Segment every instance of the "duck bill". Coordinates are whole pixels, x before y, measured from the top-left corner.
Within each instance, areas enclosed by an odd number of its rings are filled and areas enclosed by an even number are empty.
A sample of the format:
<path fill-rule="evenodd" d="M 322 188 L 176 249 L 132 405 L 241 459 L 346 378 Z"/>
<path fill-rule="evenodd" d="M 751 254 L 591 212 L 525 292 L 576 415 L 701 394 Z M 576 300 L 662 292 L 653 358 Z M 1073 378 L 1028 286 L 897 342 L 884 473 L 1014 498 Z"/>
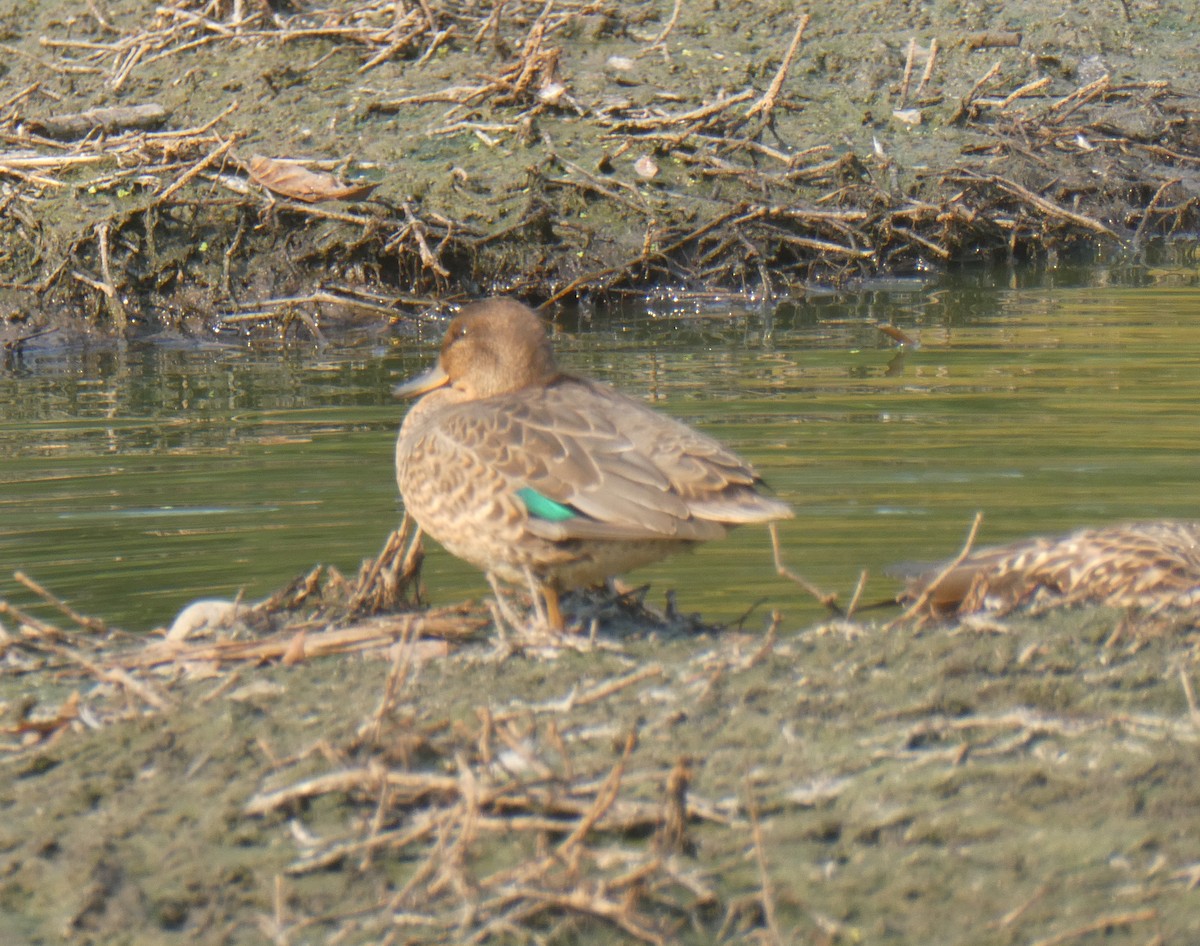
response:
<path fill-rule="evenodd" d="M 435 364 L 431 369 L 400 384 L 393 388 L 393 396 L 399 398 L 414 397 L 446 385 L 449 381 L 449 377 L 439 365 Z"/>

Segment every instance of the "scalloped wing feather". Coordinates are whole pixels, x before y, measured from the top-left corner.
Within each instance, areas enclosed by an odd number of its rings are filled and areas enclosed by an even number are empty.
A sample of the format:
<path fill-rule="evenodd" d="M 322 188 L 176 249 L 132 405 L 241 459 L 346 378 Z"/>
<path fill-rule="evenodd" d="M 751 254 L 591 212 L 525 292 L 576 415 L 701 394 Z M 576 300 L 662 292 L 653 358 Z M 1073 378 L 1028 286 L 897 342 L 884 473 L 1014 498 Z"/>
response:
<path fill-rule="evenodd" d="M 509 482 L 512 494 L 525 487 L 581 512 L 583 517 L 552 523 L 531 519 L 528 528 L 539 536 L 556 541 L 571 539 L 680 539 L 701 541 L 725 535 L 727 525 L 791 517 L 790 507 L 755 492 L 756 476 L 751 467 L 716 441 L 605 386 L 566 376 L 533 395 L 529 391 L 479 402 L 466 402 L 442 413 L 435 427 L 422 432 L 421 439 L 437 438 L 432 447 L 442 464 L 480 464 Z"/>
<path fill-rule="evenodd" d="M 1036 537 L 973 552 L 940 583 L 930 604 L 936 613 L 969 613 L 981 610 L 1005 613 L 1046 596 L 1066 602 L 1091 601 L 1119 607 L 1185 607 L 1194 605 L 1200 597 L 1200 523 L 1164 520 L 1085 529 L 1060 537 Z M 929 574 L 911 584 L 908 594 L 913 598 L 933 576 Z"/>

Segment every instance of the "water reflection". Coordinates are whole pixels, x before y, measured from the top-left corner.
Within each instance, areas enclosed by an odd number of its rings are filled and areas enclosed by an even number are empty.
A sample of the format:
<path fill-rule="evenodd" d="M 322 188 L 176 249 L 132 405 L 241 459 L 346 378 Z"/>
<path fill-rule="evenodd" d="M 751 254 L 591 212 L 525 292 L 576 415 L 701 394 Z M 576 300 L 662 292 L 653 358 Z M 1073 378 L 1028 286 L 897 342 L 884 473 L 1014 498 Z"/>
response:
<path fill-rule="evenodd" d="M 611 381 L 725 440 L 756 463 L 778 494 L 795 504 L 798 518 L 782 527 L 790 563 L 816 582 L 848 594 L 863 567 L 876 576 L 866 597 L 885 595 L 894 583 L 878 577 L 885 564 L 938 558 L 955 552 L 976 509 L 985 511 L 984 541 L 1137 517 L 1194 516 L 1200 508 L 1194 417 L 1200 397 L 1200 282 L 1194 269 L 1138 271 L 1139 287 L 1098 271 L 1003 286 L 994 274 L 958 284 L 898 282 L 730 314 L 728 299 L 653 300 L 647 308 L 567 314 L 557 344 L 566 367 Z M 403 408 L 390 400 L 390 384 L 426 363 L 443 326 L 433 324 L 389 347 L 340 351 L 146 348 L 25 356 L 0 371 L 0 595 L 27 607 L 31 598 L 7 578 L 18 567 L 88 612 L 137 629 L 164 623 L 185 603 L 198 596 L 267 593 L 319 560 L 349 570 L 376 550 L 399 513 L 390 463 L 395 428 Z M 802 622 L 818 614 L 802 593 L 775 579 L 762 530 L 744 529 L 725 541 L 638 572 L 635 578 L 679 591 L 680 606 L 731 619 L 759 600 Z M 425 573 L 436 601 L 483 592 L 485 584 L 470 568 L 435 551 Z M 899 352 L 876 326 L 892 322 L 921 341 L 917 350 Z"/>

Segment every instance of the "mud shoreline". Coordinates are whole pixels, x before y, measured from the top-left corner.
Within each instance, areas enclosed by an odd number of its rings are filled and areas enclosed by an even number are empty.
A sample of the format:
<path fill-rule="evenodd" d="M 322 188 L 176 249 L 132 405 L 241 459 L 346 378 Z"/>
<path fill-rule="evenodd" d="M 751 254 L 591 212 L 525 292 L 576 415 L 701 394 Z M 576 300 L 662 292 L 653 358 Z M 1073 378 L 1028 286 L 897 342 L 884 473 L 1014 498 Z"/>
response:
<path fill-rule="evenodd" d="M 309 336 L 367 322 L 385 327 L 439 303 L 502 290 L 536 303 L 594 300 L 664 289 L 788 296 L 866 276 L 938 271 L 965 264 L 1086 258 L 1139 259 L 1150 245 L 1200 233 L 1198 102 L 1192 67 L 1199 14 L 1182 0 L 1092 11 L 1013 3 L 927 10 L 865 0 L 847 17 L 801 16 L 788 4 L 520 2 L 485 8 L 466 3 L 341 8 L 255 4 L 46 3 L 27 11 L 11 1 L 0 5 L 5 48 L 0 109 L 0 303 L 6 344 L 50 344 L 78 333 Z M 256 155 L 329 173 L 334 182 L 270 192 L 250 167 Z M 56 337 L 29 337 L 51 325 Z"/>
<path fill-rule="evenodd" d="M 1188 681 L 1195 679 L 1195 625 L 1139 625 L 1121 612 L 1092 608 L 926 628 L 833 620 L 808 628 L 774 624 L 761 630 L 673 626 L 660 615 L 609 616 L 596 638 L 516 647 L 475 630 L 453 639 L 436 637 L 447 615 L 399 615 L 372 623 L 374 642 L 319 628 L 211 641 L 104 639 L 93 631 L 22 627 L 28 646 L 6 646 L 0 685 L 4 740 L 0 753 L 0 937 L 25 943 L 498 942 L 660 943 L 773 942 L 1017 943 L 1086 940 L 1101 929 L 1106 943 L 1192 942 L 1197 936 L 1194 794 L 1199 736 Z"/>

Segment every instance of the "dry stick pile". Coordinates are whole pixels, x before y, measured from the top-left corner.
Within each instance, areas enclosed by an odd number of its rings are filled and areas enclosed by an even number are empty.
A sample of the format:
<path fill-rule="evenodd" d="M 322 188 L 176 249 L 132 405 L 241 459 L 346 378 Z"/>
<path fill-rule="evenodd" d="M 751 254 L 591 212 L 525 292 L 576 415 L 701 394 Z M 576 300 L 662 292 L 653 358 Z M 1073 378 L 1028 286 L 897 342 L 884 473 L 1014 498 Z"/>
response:
<path fill-rule="evenodd" d="M 689 825 L 697 819 L 727 825 L 731 820 L 710 804 L 689 796 L 690 770 L 686 758 L 666 770 L 639 761 L 637 731 L 620 734 L 617 761 L 601 766 L 575 758 L 593 743 L 612 744 L 613 733 L 598 733 L 586 709 L 636 685 L 659 682 L 664 670 L 652 664 L 556 701 L 498 713 L 477 709 L 478 732 L 431 723 L 423 733 L 418 708 L 401 702 L 409 667 L 405 651 L 394 662 L 386 693 L 375 715 L 365 723 L 351 754 L 369 753 L 369 762 L 258 794 L 247 803 L 245 813 L 256 816 L 289 812 L 324 794 L 344 797 L 364 810 L 365 834 L 313 846 L 288 868 L 293 876 L 349 863 L 368 874 L 377 862 L 407 862 L 404 881 L 387 892 L 374 908 L 383 927 L 411 929 L 462 943 L 481 942 L 519 929 L 544 929 L 550 938 L 587 917 L 610 924 L 636 940 L 658 944 L 670 942 L 672 929 L 720 904 L 706 870 L 677 856 L 690 850 Z M 521 849 L 508 855 L 498 870 L 479 869 L 479 849 L 501 835 Z M 276 931 L 281 936 L 308 925 L 337 923 L 341 917 L 295 917 Z M 411 748 L 400 762 L 387 759 L 401 743 Z"/>
<path fill-rule="evenodd" d="M 233 678 L 230 669 L 270 662 L 294 663 L 323 656 L 384 650 L 405 641 L 419 641 L 418 654 L 423 658 L 446 656 L 450 642 L 475 638 L 488 624 L 483 612 L 462 605 L 417 611 L 421 553 L 407 521 L 389 537 L 378 557 L 365 561 L 353 582 L 333 568 L 318 567 L 259 603 L 201 601 L 189 608 L 162 635 L 133 635 L 81 614 L 22 572 L 14 578 L 65 616 L 78 628 L 67 629 L 0 599 L 0 673 L 89 681 L 95 685 L 84 699 L 77 689 L 61 706 L 48 712 L 27 705 L 13 724 L 0 726 L 0 751 L 21 752 L 73 729 L 96 728 L 116 720 L 170 708 L 173 701 L 165 684 L 177 679 L 224 676 L 215 694 L 223 692 Z"/>
<path fill-rule="evenodd" d="M 347 904 L 345 914 L 307 915 L 281 909 L 270 932 L 281 939 L 316 926 L 357 934 L 400 929 L 436 941 L 472 943 L 542 935 L 555 942 L 588 921 L 610 925 L 630 939 L 655 944 L 675 943 L 682 932 L 722 943 L 760 937 L 768 930 L 779 943 L 774 897 L 753 789 L 747 781 L 744 798 L 714 804 L 692 791 L 692 762 L 685 756 L 662 762 L 662 753 L 639 748 L 643 741 L 659 738 L 678 712 L 678 703 L 653 695 L 679 684 L 706 689 L 757 664 L 763 657 L 726 642 L 695 660 L 679 679 L 658 664 L 646 665 L 539 704 L 515 700 L 501 710 L 477 706 L 474 721 L 450 724 L 405 692 L 412 675 L 411 651 L 397 649 L 382 699 L 350 743 L 324 755 L 356 761 L 323 774 L 289 782 L 291 765 L 278 766 L 268 778 L 273 786 L 248 800 L 247 816 L 288 818 L 302 850 L 286 872 L 291 877 L 334 869 L 354 871 L 379 881 L 385 892 L 372 904 Z M 723 830 L 739 864 L 752 855 L 759 868 L 757 887 L 747 878 L 748 891 L 731 896 L 730 870 L 698 857 L 696 834 Z M 303 822 L 323 796 L 360 813 L 349 836 L 319 841 Z M 832 938 L 846 933 L 836 921 L 813 912 L 807 919 Z M 631 706 L 640 707 L 634 727 L 599 722 L 627 715 Z M 497 843 L 504 847 L 499 867 L 494 856 Z"/>
<path fill-rule="evenodd" d="M 90 680 L 95 685 L 85 698 L 77 690 L 49 715 L 25 705 L 16 724 L 0 724 L 0 752 L 10 760 L 74 731 L 172 708 L 171 682 L 188 677 L 219 678 L 201 703 L 227 696 L 240 675 L 235 668 L 389 647 L 392 664 L 378 705 L 349 745 L 326 755 L 360 763 L 259 793 L 245 804 L 251 818 L 294 812 L 313 799 L 332 795 L 364 810 L 362 834 L 323 843 L 312 841 L 287 872 L 294 876 L 344 865 L 368 875 L 375 864 L 408 863 L 404 881 L 372 906 L 354 908 L 354 922 L 437 933 L 456 942 L 479 942 L 520 929 L 570 930 L 584 920 L 603 922 L 642 942 L 665 945 L 681 927 L 719 930 L 718 937 L 758 929 L 774 911 L 757 819 L 738 819 L 735 805 L 718 806 L 690 793 L 691 767 L 686 756 L 666 764 L 638 754 L 640 729 L 663 727 L 662 718 L 619 732 L 596 724 L 595 708 L 633 688 L 659 687 L 668 674 L 653 663 L 537 705 L 521 703 L 500 711 L 477 707 L 475 731 L 428 717 L 406 690 L 417 663 L 446 653 L 446 641 L 472 635 L 482 627 L 480 616 L 451 610 L 368 616 L 415 600 L 421 554 L 409 528 L 400 529 L 350 583 L 332 569 L 303 576 L 265 601 L 238 609 L 231 638 L 193 643 L 179 623 L 147 642 L 79 613 L 21 572 L 16 579 L 80 628 L 72 632 L 0 600 L 0 672 Z M 737 832 L 765 872 L 760 892 L 724 900 L 717 890 L 721 873 L 694 859 L 693 827 L 701 822 Z M 697 658 L 704 671 L 691 684 L 710 688 L 720 676 L 750 669 L 766 655 L 766 645 L 747 655 L 735 643 Z M 273 921 L 277 940 L 311 926 L 339 927 L 347 918 L 337 914 L 299 917 L 281 908 Z M 478 854 L 499 835 L 520 848 L 497 870 L 480 871 Z M 287 761 L 275 766 L 275 781 L 290 773 Z M 674 705 L 664 704 L 659 715 L 673 717 Z"/>
<path fill-rule="evenodd" d="M 146 131 L 140 125 L 166 119 L 150 105 L 33 121 L 23 111 L 37 84 L 0 101 L 0 141 L 18 149 L 0 153 L 0 177 L 13 185 L 0 201 L 0 238 L 35 277 L 7 285 L 41 294 L 61 287 L 83 292 L 121 328 L 139 296 L 205 283 L 226 324 L 299 320 L 318 330 L 310 311 L 334 303 L 392 319 L 398 304 L 426 302 L 425 293 L 449 294 L 464 280 L 555 300 L 583 292 L 640 292 L 662 286 L 772 292 L 871 272 L 905 270 L 985 253 L 1039 252 L 1094 242 L 1140 246 L 1147 238 L 1197 229 L 1200 206 L 1187 178 L 1200 162 L 1193 134 L 1195 108 L 1164 82 L 1117 84 L 1105 77 L 1053 98 L 1048 78 L 1012 87 L 998 64 L 977 80 L 949 119 L 987 137 L 953 168 L 914 173 L 918 184 L 900 184 L 893 160 L 880 149 L 862 156 L 834 143 L 794 151 L 768 143 L 778 124 L 802 108 L 783 93 L 793 64 L 803 56 L 808 16 L 801 17 L 768 87 L 722 93 L 698 102 L 690 89 L 662 90 L 682 105 L 673 110 L 577 97 L 557 34 L 603 8 L 601 3 L 562 2 L 367 4 L 284 15 L 258 5 L 179 0 L 159 7 L 151 27 L 122 33 L 106 43 L 47 37 L 45 67 L 59 72 L 99 74 L 119 90 L 149 64 L 210 45 L 334 43 L 363 49 L 362 72 L 402 57 L 418 72 L 438 50 L 488 46 L 501 60 L 468 82 L 367 104 L 367 115 L 425 106 L 448 107 L 427 133 L 431 136 L 467 136 L 489 148 L 508 137 L 543 155 L 529 167 L 524 205 L 493 231 L 412 200 L 383 197 L 336 211 L 291 198 L 273 199 L 252 185 L 235 139 L 218 131 L 225 114 L 189 130 Z M 412 294 L 370 293 L 356 284 L 240 302 L 256 230 L 301 228 L 319 223 L 339 237 L 292 259 L 320 271 L 330 256 L 394 263 L 394 284 L 412 287 Z M 60 250 L 44 245 L 35 207 L 45 192 L 67 187 L 125 194 L 125 201 Z M 536 118 L 566 115 L 602 144 L 602 157 L 586 168 L 537 130 Z M 917 81 L 914 47 L 910 48 L 895 116 L 920 121 L 920 106 L 936 101 L 936 42 Z M 642 247 L 634 253 L 570 222 L 582 200 L 643 231 Z M 648 184 L 665 158 L 682 166 L 704 188 L 691 192 Z M 626 153 L 645 153 L 636 166 L 643 183 L 629 183 L 612 174 L 613 162 Z M 199 248 L 211 238 L 221 248 L 219 273 L 209 273 Z M 679 16 L 679 7 L 644 53 L 668 55 L 664 42 Z M 1023 171 L 1020 181 L 988 170 L 990 159 Z M 1116 127 L 1112 108 L 1141 118 L 1137 127 Z M 83 141 L 55 140 L 85 127 L 91 132 Z"/>
<path fill-rule="evenodd" d="M 66 617 L 74 628 L 61 626 L 0 598 L 0 675 L 26 676 L 33 681 L 80 681 L 95 684 L 83 698 L 77 689 L 60 706 L 48 710 L 28 701 L 12 724 L 0 723 L 0 755 L 39 748 L 68 731 L 99 727 L 121 719 L 171 708 L 170 684 L 179 680 L 220 678 L 212 699 L 236 683 L 238 668 L 277 663 L 287 666 L 322 657 L 403 650 L 408 659 L 440 659 L 451 655 L 453 645 L 480 639 L 493 620 L 486 607 L 471 602 L 423 609 L 419 574 L 423 557 L 418 533 L 407 515 L 375 558 L 365 560 L 352 581 L 332 567 L 318 566 L 259 603 L 202 599 L 183 609 L 170 626 L 150 635 L 131 634 L 76 611 L 69 604 L 19 570 L 13 577 L 46 604 Z M 572 604 L 591 615 L 591 633 L 553 643 L 542 637 L 496 640 L 496 657 L 520 650 L 534 654 L 542 647 L 554 653 L 565 647 L 588 650 L 610 646 L 595 639 L 600 624 L 692 633 L 705 626 L 697 616 L 658 611 L 643 603 L 647 585 L 616 596 L 582 591 L 571 593 Z"/>
<path fill-rule="evenodd" d="M 63 732 L 171 707 L 170 680 L 233 667 L 389 646 L 392 663 L 378 704 L 344 746 L 320 745 L 332 769 L 298 779 L 298 764 L 318 750 L 271 762 L 266 786 L 244 804 L 245 816 L 272 819 L 301 846 L 297 857 L 277 883 L 277 914 L 263 921 L 273 939 L 286 942 L 308 929 L 327 929 L 332 935 L 409 933 L 424 940 L 470 943 L 544 934 L 550 942 L 571 937 L 583 923 L 609 925 L 628 939 L 654 944 L 675 943 L 684 932 L 703 942 L 789 941 L 795 937 L 796 898 L 788 900 L 790 922 L 781 918 L 753 785 L 718 804 L 694 792 L 691 759 L 661 751 L 680 710 L 763 663 L 775 642 L 727 635 L 679 669 L 647 664 L 535 704 L 517 699 L 500 708 L 478 705 L 470 722 L 447 720 L 445 707 L 428 707 L 410 688 L 417 665 L 442 643 L 425 637 L 469 634 L 479 625 L 472 616 L 443 612 L 364 618 L 379 608 L 395 609 L 415 597 L 420 553 L 404 528 L 350 582 L 333 572 L 307 574 L 263 603 L 245 606 L 239 624 L 266 635 L 258 639 L 191 642 L 177 627 L 147 645 L 78 613 L 24 575 L 18 579 L 81 629 L 72 633 L 0 601 L 0 669 L 11 673 L 76 674 L 112 691 L 107 697 L 72 695 L 55 713 L 0 727 L 11 753 L 45 744 Z M 1033 743 L 1053 740 L 1084 757 L 1115 728 L 1134 737 L 1128 751 L 1142 755 L 1146 742 L 1198 742 L 1197 712 L 1189 676 L 1179 670 L 1193 724 L 1174 716 L 1050 714 L 1028 710 L 948 718 L 936 712 L 889 714 L 841 755 L 826 760 L 810 785 L 760 785 L 773 812 L 835 798 L 860 775 L 876 783 L 889 768 L 958 767 L 967 759 L 1018 757 Z M 354 888 L 361 899 L 328 913 L 302 914 L 304 899 L 288 897 L 289 877 L 337 869 L 363 876 Z M 801 903 L 802 923 L 832 942 L 853 937 L 855 931 Z M 842 622 L 802 633 L 807 642 L 831 633 L 862 635 Z M 1104 917 L 1110 925 L 1153 920 L 1154 909 Z M 227 672 L 203 700 L 226 697 L 239 674 Z M 724 862 L 697 851 L 721 832 L 716 849 L 737 852 Z M 316 822 L 322 811 L 336 810 L 336 830 Z M 756 880 L 746 878 L 746 863 L 757 866 Z M 1127 671 L 1116 665 L 1102 672 L 1118 677 Z"/>

